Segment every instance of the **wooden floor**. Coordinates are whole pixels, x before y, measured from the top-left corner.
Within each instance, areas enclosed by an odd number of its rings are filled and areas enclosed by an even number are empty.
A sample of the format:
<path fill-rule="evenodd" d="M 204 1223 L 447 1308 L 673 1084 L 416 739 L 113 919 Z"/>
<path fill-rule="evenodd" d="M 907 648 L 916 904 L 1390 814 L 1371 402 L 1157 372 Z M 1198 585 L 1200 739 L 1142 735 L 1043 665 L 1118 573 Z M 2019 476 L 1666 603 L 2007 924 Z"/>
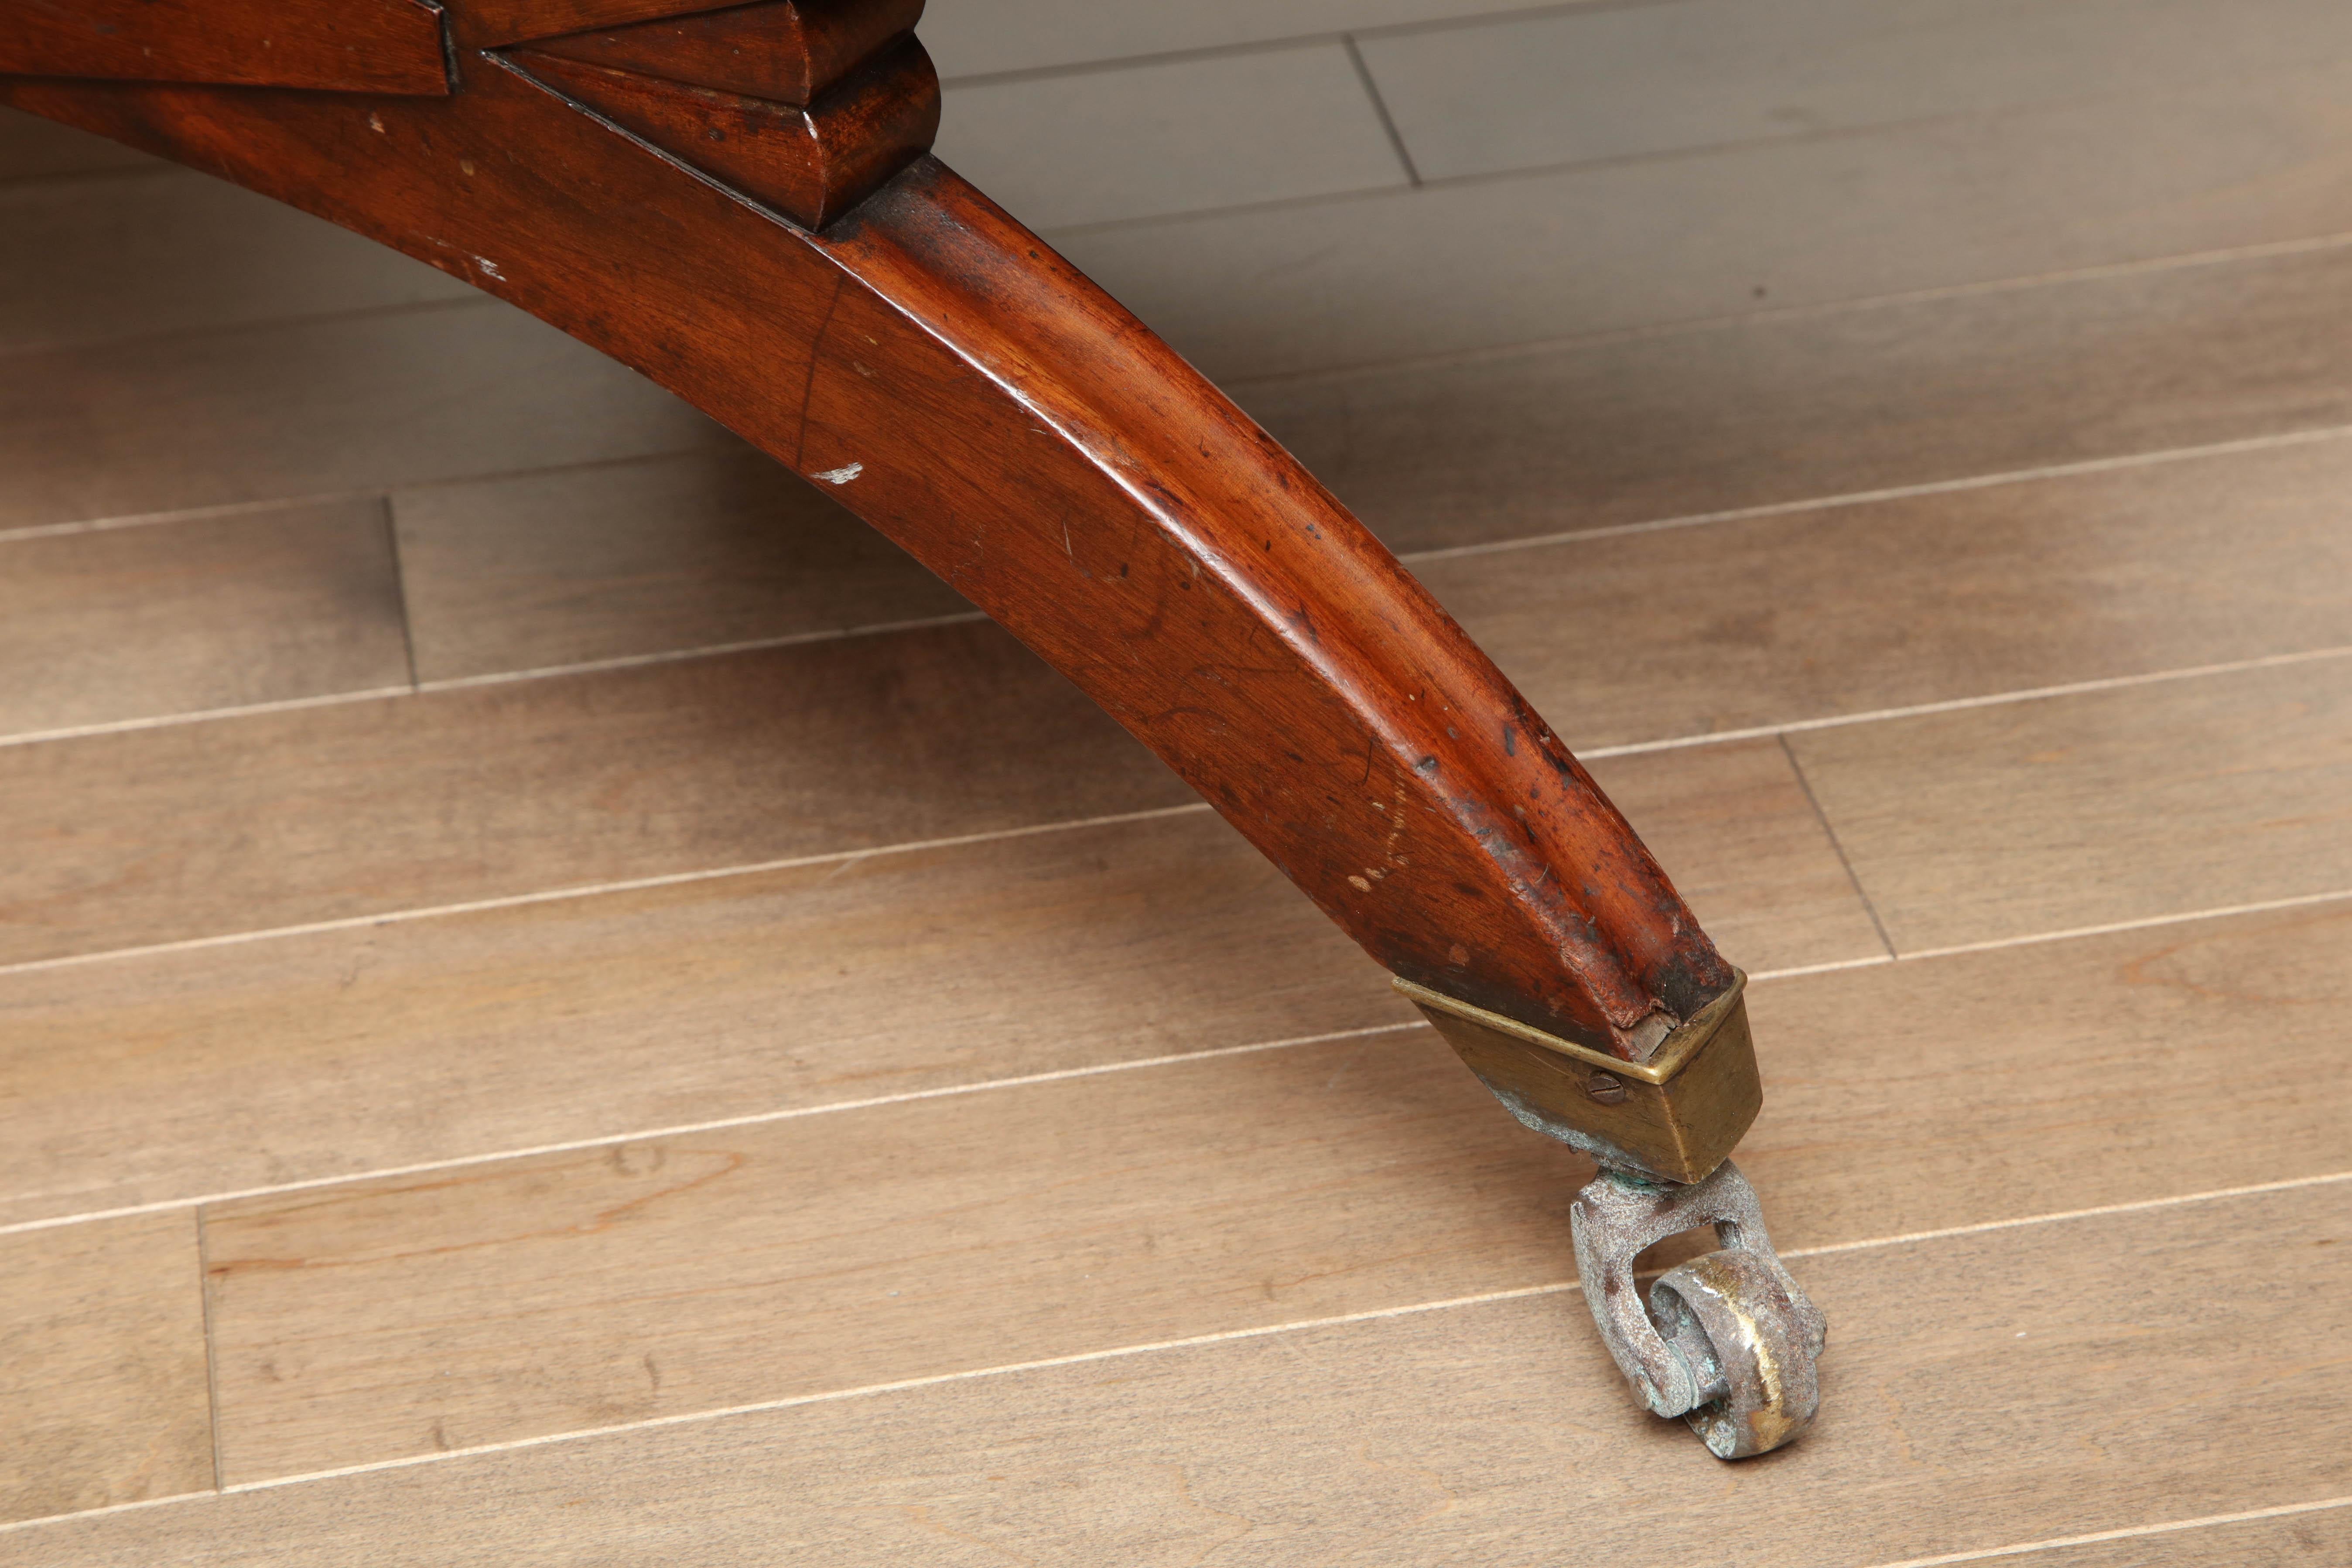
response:
<path fill-rule="evenodd" d="M 1739 1157 L 1832 1330 L 1820 1425 L 1793 1450 L 1728 1468 L 1628 1400 L 1570 1281 L 1566 1205 L 1590 1167 L 1513 1123 L 1304 900 L 1072 689 L 845 515 L 644 382 L 434 272 L 245 195 L 16 118 L 0 123 L 0 1564 L 1645 1563 L 1794 1568 L 2352 1564 L 2352 9 L 2336 0 L 1703 0 L 1583 7 L 1489 0 L 934 1 L 925 33 L 950 79 L 943 152 L 1163 328 L 1393 543 L 1586 757 L 1753 985 L 1769 1105 Z"/>

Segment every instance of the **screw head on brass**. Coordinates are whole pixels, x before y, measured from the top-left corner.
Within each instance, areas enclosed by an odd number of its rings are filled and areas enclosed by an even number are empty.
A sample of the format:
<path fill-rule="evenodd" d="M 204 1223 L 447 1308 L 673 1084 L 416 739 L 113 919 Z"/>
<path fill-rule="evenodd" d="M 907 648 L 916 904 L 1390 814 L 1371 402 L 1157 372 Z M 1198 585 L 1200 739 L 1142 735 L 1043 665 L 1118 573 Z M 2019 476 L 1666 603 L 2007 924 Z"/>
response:
<path fill-rule="evenodd" d="M 1590 1099 L 1603 1104 L 1615 1104 L 1622 1102 L 1627 1097 L 1626 1088 L 1619 1079 L 1606 1072 L 1594 1072 L 1585 1085 Z"/>

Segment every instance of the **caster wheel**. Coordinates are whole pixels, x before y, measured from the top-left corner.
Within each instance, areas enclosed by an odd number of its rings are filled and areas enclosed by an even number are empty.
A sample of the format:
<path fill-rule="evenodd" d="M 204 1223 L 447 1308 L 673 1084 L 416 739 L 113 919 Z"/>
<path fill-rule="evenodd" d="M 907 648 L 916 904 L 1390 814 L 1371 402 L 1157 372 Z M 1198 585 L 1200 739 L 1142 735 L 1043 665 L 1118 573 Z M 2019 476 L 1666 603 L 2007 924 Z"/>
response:
<path fill-rule="evenodd" d="M 1683 1416 L 1716 1457 L 1729 1460 L 1766 1452 L 1790 1442 L 1811 1422 L 1820 1405 L 1815 1363 L 1825 1339 L 1818 1314 L 1801 1310 L 1784 1286 L 1785 1273 L 1753 1253 L 1724 1249 L 1675 1268 L 1655 1280 L 1649 1293 L 1649 1313 L 1660 1334 L 1690 1369 L 1692 1384 L 1706 1400 Z"/>
<path fill-rule="evenodd" d="M 1727 1160 L 1700 1183 L 1675 1186 L 1606 1170 L 1578 1194 L 1570 1213 L 1582 1290 L 1605 1344 L 1640 1402 L 1657 1416 L 1685 1418 L 1716 1457 L 1729 1459 L 1758 1455 L 1792 1441 L 1812 1421 L 1819 1404 L 1815 1363 L 1825 1343 L 1825 1321 L 1773 1251 L 1754 1191 Z M 1644 1295 L 1635 1282 L 1634 1265 L 1644 1247 L 1702 1225 L 1712 1226 L 1721 1249 L 1665 1272 Z"/>

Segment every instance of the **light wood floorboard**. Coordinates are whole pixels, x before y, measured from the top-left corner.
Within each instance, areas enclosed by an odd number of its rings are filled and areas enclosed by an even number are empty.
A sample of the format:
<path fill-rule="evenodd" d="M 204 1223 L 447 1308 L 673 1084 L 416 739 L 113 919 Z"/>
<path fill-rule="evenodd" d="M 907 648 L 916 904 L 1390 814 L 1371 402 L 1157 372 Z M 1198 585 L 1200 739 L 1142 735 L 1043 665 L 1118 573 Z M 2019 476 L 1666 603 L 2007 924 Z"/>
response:
<path fill-rule="evenodd" d="M 1424 551 L 1927 484 L 2352 425 L 2352 246 L 2314 252 L 2175 268 L 1906 301 L 1779 315 L 1435 363 L 1237 385 L 1241 401 L 1396 550 Z"/>
<path fill-rule="evenodd" d="M 2340 249 L 1647 334 L 1475 362 L 1244 386 L 1244 401 L 1398 549 L 1426 549 L 1567 528 L 1599 526 L 2227 440 L 2352 421 L 2352 252 Z M 448 322 L 436 313 L 250 333 L 230 343 L 92 352 L 25 365 L 84 391 L 66 441 L 24 440 L 12 450 L 5 527 L 572 463 L 688 446 L 705 422 L 505 306 L 482 300 Z M 457 443 L 443 423 L 408 431 L 400 385 L 443 359 L 452 361 L 491 440 Z M 370 428 L 349 384 L 354 369 L 378 380 L 392 428 Z M 224 272 L 251 270 L 240 239 L 226 233 L 204 250 Z M 551 391 L 582 379 L 597 398 L 542 422 Z M 203 294 L 210 273 L 169 277 L 175 294 Z M 584 417 L 586 444 L 546 446 Z M 64 270 L 86 259 L 70 247 L 54 260 Z M 537 374 L 517 379 L 491 373 L 501 363 Z"/>
<path fill-rule="evenodd" d="M 1418 1030 L 647 1141 L 224 1204 L 205 1211 L 224 1472 L 233 1483 L 905 1378 L 1542 1285 L 1564 1277 L 1567 1204 L 1590 1164 L 1503 1119 L 1440 1041 Z M 2330 1068 L 2352 961 L 2352 910 L 2341 908 L 1759 984 L 1753 1011 L 1774 1100 L 1742 1147 L 1741 1163 L 1772 1197 L 1777 1240 L 1799 1249 L 2240 1184 L 2352 1170 L 2352 1089 Z M 2013 995 L 2049 999 L 2021 1020 Z"/>
<path fill-rule="evenodd" d="M 2312 331 L 2313 318 L 2352 320 L 2352 249 L 1622 341 L 1506 362 L 1357 375 L 1248 392 L 1253 405 L 1400 549 L 1444 548 L 1799 500 L 1835 487 L 1923 484 L 2352 426 L 2352 331 Z M 418 670 L 429 681 L 954 614 L 962 602 L 812 489 L 757 455 L 723 449 L 646 462 L 427 487 L 394 498 Z M 2342 456 L 2246 453 L 1949 502 L 1936 499 L 1822 519 L 1820 552 L 1843 548 L 1839 529 L 1896 530 L 1923 508 L 1917 530 L 1937 551 L 1980 553 L 1976 572 L 2009 570 L 2020 547 L 2045 562 L 2052 544 L 2015 531 L 2078 503 L 2119 533 L 2155 530 L 2132 557 L 2143 575 L 2109 612 L 2164 616 L 2168 586 L 2143 574 L 2169 568 L 2173 587 L 2223 546 L 2197 507 L 2243 510 L 2251 541 L 2334 548 L 2327 484 Z M 1507 638 L 1507 666 L 1534 685 L 1560 666 L 1543 645 L 1564 623 L 1510 602 L 1523 576 L 1607 619 L 1613 607 L 1591 584 L 1683 554 L 1791 546 L 1810 524 L 1790 520 L 1692 538 L 1421 569 L 1486 639 Z M 2179 627 L 2053 663 L 2052 670 L 2146 668 L 2192 647 L 2284 647 L 2321 617 L 2289 605 L 2280 620 L 2192 606 Z M 1775 627 L 1808 626 L 1829 582 L 1801 549 L 1771 574 Z M 1864 548 L 1856 569 L 1895 573 L 1844 609 L 1904 617 L 1927 564 Z M 2078 629 L 2063 617 L 2021 627 L 2021 600 L 2004 607 L 2005 656 L 2028 683 L 2052 678 L 2032 659 Z M 1558 718 L 1628 702 L 1614 642 L 1608 673 L 1565 688 Z M 1945 692 L 1990 672 L 1972 651 L 1936 671 L 1884 647 L 1915 689 Z M 1770 639 L 1731 649 L 1702 626 L 1685 658 L 1768 658 Z M 2266 591 L 2261 542 L 2222 577 Z M 2059 582 L 2020 579 L 2020 593 L 2084 590 L 2080 556 Z M 1608 720 L 1609 739 L 1655 732 L 1649 710 Z M 1665 656 L 1650 634 L 1638 684 L 1645 697 Z M 1988 515 L 2011 523 L 2007 541 L 1967 535 Z M 1823 645 L 1799 635 L 1818 670 Z"/>
<path fill-rule="evenodd" d="M 2026 7 L 1972 0 L 1666 0 L 1657 4 L 1565 8 L 1468 26 L 1416 30 L 1364 39 L 1361 53 L 1417 168 L 1430 180 L 1720 146 L 1954 116 L 1999 114 L 2107 95 L 2168 96 L 2220 79 L 2257 77 L 2311 67 L 2352 69 L 2352 20 L 2334 0 L 2247 0 L 2222 10 L 2200 0 L 2070 0 Z"/>
<path fill-rule="evenodd" d="M 1912 952 L 2343 889 L 2352 884 L 2352 661 L 2337 659 L 1794 735 L 1790 744 L 1898 952 Z"/>
<path fill-rule="evenodd" d="M 1181 787 L 1055 677 L 990 626 L 966 626 L 578 677 L 0 751 L 0 784 L 26 801 L 26 830 L 56 847 L 0 908 L 0 957 L 16 962 L 1175 805 Z M 2328 443 L 2147 471 L 2080 479 L 1432 564 L 1431 584 L 1580 748 L 1765 724 L 2348 643 L 2333 497 L 2352 444 Z M 1804 740 L 1837 825 L 1849 776 L 1945 768 L 1941 737 L 2016 723 L 2053 737 L 2076 710 L 2063 705 Z M 2065 926 L 2352 885 L 2352 870 L 2322 853 L 2277 889 L 2249 869 L 2212 897 L 2054 922 Z M 1645 635 L 1696 557 L 1747 596 Z M 1940 903 L 1927 945 L 2046 928 L 2027 913 L 1997 931 L 1949 935 L 1964 900 Z M 2152 713 L 2208 700 L 2201 686 L 2100 699 Z M 1912 809 L 1897 781 L 1895 808 L 1857 803 L 1865 845 Z M 2272 798 L 2339 786 L 2334 773 L 2280 772 Z M 2260 678 L 2327 694 L 2342 686 L 2332 668 Z M 2198 523 L 2222 504 L 2243 516 L 2243 531 L 2222 541 Z M 2076 910 L 2106 907 L 2105 884 L 2083 889 Z M 1906 761 L 1878 755 L 1889 742 L 1916 748 Z"/>
<path fill-rule="evenodd" d="M 1809 1261 L 1806 1278 L 1836 1321 L 1861 1326 L 1823 1363 L 1832 1405 L 1812 1441 L 1759 1463 L 1718 1468 L 1676 1427 L 1642 1416 L 1622 1394 L 1573 1298 L 1556 1294 L 1160 1352 L 373 1473 L 0 1535 L 0 1561 L 58 1568 L 133 1562 L 423 1564 L 493 1553 L 536 1560 L 643 1561 L 688 1542 L 699 1564 L 770 1563 L 782 1553 L 835 1562 L 1181 1563 L 1225 1553 L 1270 1563 L 1549 1563 L 1576 1557 L 1655 1564 L 1708 1559 L 1732 1542 L 1756 1568 L 1841 1568 L 2331 1497 L 2343 1480 L 2336 1443 L 2352 1372 L 2329 1345 L 2348 1329 L 2339 1272 L 2347 1212 L 2337 1185 L 1850 1252 Z M 2154 1375 L 2165 1394 L 2137 1401 L 2123 1392 Z M 2259 1467 L 2217 1465 L 2233 1453 L 2261 1453 Z"/>
<path fill-rule="evenodd" d="M 2332 588 L 2351 565 L 2336 499 L 2352 470 L 2352 438 L 2331 438 L 1913 497 L 1421 563 L 1421 575 L 1578 746 L 1613 745 L 2352 644 L 2352 618 Z M 716 453 L 419 489 L 395 498 L 401 571 L 417 673 L 429 682 L 970 614 L 962 600 L 811 488 L 753 453 Z M 152 627 L 140 646 L 85 627 L 58 584 L 81 581 L 80 596 L 147 616 L 164 552 L 142 538 L 111 532 L 16 542 L 16 590 L 58 606 L 11 629 L 25 654 L 87 663 L 98 640 L 121 670 L 24 691 L 0 725 L 23 730 L 392 685 L 405 679 L 387 563 L 377 562 L 373 613 L 338 636 L 363 642 L 354 659 L 273 660 L 268 649 L 301 634 L 296 618 L 243 616 L 237 600 L 331 610 L 353 594 L 352 570 L 334 553 L 302 561 L 219 552 L 258 529 L 299 529 L 293 513 L 174 522 L 160 543 L 212 564 L 193 609 L 245 632 L 194 661 Z M 1698 614 L 1658 626 L 1651 595 L 1694 568 L 1725 585 Z M 373 510 L 354 501 L 331 513 L 359 521 Z"/>
<path fill-rule="evenodd" d="M 416 310 L 8 356 L 0 375 L 0 531 L 352 492 L 682 451 L 730 443 L 715 426 L 648 382 L 551 328 L 502 306 L 466 300 Z"/>
<path fill-rule="evenodd" d="M 22 802 L 16 830 L 43 852 L 11 878 L 0 907 L 0 956 L 17 962 L 1035 825 L 1189 803 L 1186 786 L 1065 681 L 992 626 L 980 625 L 121 733 L 0 750 L 0 795 Z"/>
<path fill-rule="evenodd" d="M 357 310 L 472 298 L 475 291 L 421 262 L 262 196 L 200 174 L 158 163 L 151 172 L 75 181 L 53 180 L 0 188 L 0 354 Z"/>
<path fill-rule="evenodd" d="M 56 124 L 12 109 L 0 109 L 0 181 L 47 178 L 150 167 L 156 162 L 145 154 L 94 136 Z"/>
<path fill-rule="evenodd" d="M 88 1224 L 62 1231 L 0 1237 L 0 1407 L 6 1410 L 6 1433 L 0 1444 L 0 1523 L 205 1490 L 215 1482 L 196 1224 L 193 1213 L 183 1212 Z"/>
<path fill-rule="evenodd" d="M 723 450 L 648 461 L 436 487 L 398 494 L 393 502 L 419 676 L 433 681 L 715 646 L 972 612 L 962 598 L 805 480 L 756 451 Z"/>
<path fill-rule="evenodd" d="M 2352 616 L 2327 587 L 2352 566 L 2337 497 L 2352 471 L 2352 431 L 2348 437 L 1894 500 L 1709 522 L 1696 529 L 1420 562 L 1418 573 L 1576 745 L 1612 745 L 2352 644 Z M 419 673 L 428 681 L 961 613 L 964 602 L 797 479 L 754 456 L 697 455 L 631 467 L 436 488 L 396 501 Z M 1692 571 L 1718 584 L 1691 614 L 1660 626 L 1652 595 Z M 2234 521 L 2226 535 L 2210 525 L 2225 510 Z"/>
<path fill-rule="evenodd" d="M 1191 5 L 1105 4 L 1098 0 L 995 0 L 987 6 L 942 5 L 923 19 L 921 35 L 946 77 L 1051 70 L 1139 57 L 1226 49 L 1358 29 L 1412 26 L 1559 5 L 1561 0 L 1200 0 Z"/>
<path fill-rule="evenodd" d="M 1338 194 L 1055 231 L 1055 243 L 1215 377 L 1234 377 L 1352 364 L 2001 279 L 2352 231 L 2339 72 L 2315 58 L 2270 73 L 2203 72 L 2189 88 L 2124 91 L 2001 115 L 1960 115 L 1847 132 L 1365 195 Z M 87 341 L 164 326 L 185 329 L 302 311 L 457 297 L 457 284 L 404 258 L 301 266 L 303 249 L 362 245 L 298 215 L 254 218 L 250 195 L 162 172 L 219 276 L 205 289 L 179 287 L 170 251 L 121 243 L 120 233 L 146 231 L 142 193 L 117 177 L 24 189 L 55 233 L 9 263 L 29 300 L 55 297 L 14 342 Z M 1117 190 L 1128 211 L 1147 211 L 1266 195 L 1234 170 L 1240 152 L 1202 152 L 1064 180 Z M 1055 155 L 1108 150 L 1132 129 L 1117 124 Z M 163 301 L 126 315 L 119 291 Z M 1048 96 L 1075 90 L 1052 78 L 1028 89 Z M 1360 186 L 1369 165 L 1322 183 Z M 266 244 L 270 225 L 292 226 L 284 243 Z M 1147 95 L 1108 93 L 1111 105 Z"/>
<path fill-rule="evenodd" d="M 2137 1535 L 2120 1540 L 2023 1552 L 1996 1561 L 2018 1568 L 2332 1568 L 2352 1560 L 2352 1500 L 2334 1508 L 2275 1518 Z"/>
<path fill-rule="evenodd" d="M 1041 229 L 1408 185 L 1409 175 L 1350 56 L 1340 41 L 1329 40 L 1293 47 L 950 88 L 937 153 L 1031 227 Z"/>
<path fill-rule="evenodd" d="M 2273 450 L 1419 563 L 1416 572 L 1576 749 L 1641 742 L 2352 645 L 2352 537 L 2344 498 L 2352 482 L 2352 438 Z"/>
<path fill-rule="evenodd" d="M 0 1144 L 26 1151 L 0 1190 L 0 1223 L 13 1223 L 1011 1078 L 1403 1023 L 1414 1017 L 1358 952 L 1222 821 L 1194 810 L 1181 816 L 647 889 L 0 976 Z M 1668 865 L 1688 868 L 1684 890 L 1727 951 L 1758 971 L 1871 956 L 1880 948 L 1867 914 L 1779 747 L 1760 742 L 1603 761 L 1595 770 Z"/>
<path fill-rule="evenodd" d="M 1215 378 L 1324 369 L 2011 279 L 2352 232 L 2352 104 L 2337 75 L 2317 70 L 2260 79 L 2215 79 L 2189 90 L 1690 154 L 1060 233 L 1055 243 Z"/>
<path fill-rule="evenodd" d="M 0 738 L 78 726 L 360 690 L 407 688 L 411 678 L 400 588 L 388 522 L 381 503 L 362 500 L 208 516 L 150 531 L 131 528 L 0 541 L 0 670 L 38 671 L 37 679 L 0 679 Z"/>
<path fill-rule="evenodd" d="M 1739 1156 L 1832 1325 L 1823 1423 L 1791 1451 L 1727 1468 L 1626 1399 L 1570 1290 L 1565 1204 L 1588 1167 L 1504 1116 L 1359 955 L 1161 767 L 992 627 L 844 631 L 957 613 L 960 602 L 677 400 L 499 303 L 242 194 L 0 113 L 0 731 L 320 698 L 320 706 L 0 745 L 0 1563 L 1531 1563 L 1880 1568 L 1948 1558 L 2064 1568 L 2352 1561 L 2344 1384 L 2352 1182 L 2352 657 L 2342 496 L 2352 479 L 2352 26 L 2317 0 L 2078 0 L 1202 1 L 936 5 L 924 31 L 971 113 L 969 173 L 1033 196 L 1061 245 L 1242 396 L 1417 566 L 1577 745 L 1650 745 L 1594 770 L 1746 968 L 1769 1102 Z M 1367 126 L 1374 83 L 1437 179 L 1412 190 Z"/>

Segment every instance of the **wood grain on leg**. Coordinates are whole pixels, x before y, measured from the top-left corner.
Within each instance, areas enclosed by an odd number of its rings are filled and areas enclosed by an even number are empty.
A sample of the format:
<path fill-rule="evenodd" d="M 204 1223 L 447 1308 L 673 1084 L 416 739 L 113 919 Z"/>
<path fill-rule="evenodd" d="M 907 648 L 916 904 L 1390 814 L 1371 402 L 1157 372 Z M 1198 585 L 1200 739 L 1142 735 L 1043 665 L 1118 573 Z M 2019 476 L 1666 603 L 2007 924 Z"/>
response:
<path fill-rule="evenodd" d="M 920 161 L 816 237 L 779 224 L 571 108 L 502 64 L 474 58 L 456 98 L 437 104 L 238 97 L 193 89 L 11 85 L 11 101 L 189 161 L 372 234 L 513 300 L 670 386 L 836 494 L 1046 658 L 1171 763 L 1388 969 L 1635 1058 L 1728 984 L 1731 973 L 1647 852 L 1550 731 L 1418 584 L 1301 468 L 1129 314 L 935 161 Z"/>
<path fill-rule="evenodd" d="M 415 0 L 251 0 L 224 5 L 194 0 L 7 0 L 0 8 L 0 74 L 236 84 L 366 93 L 446 95 L 450 89 L 438 6 Z"/>

